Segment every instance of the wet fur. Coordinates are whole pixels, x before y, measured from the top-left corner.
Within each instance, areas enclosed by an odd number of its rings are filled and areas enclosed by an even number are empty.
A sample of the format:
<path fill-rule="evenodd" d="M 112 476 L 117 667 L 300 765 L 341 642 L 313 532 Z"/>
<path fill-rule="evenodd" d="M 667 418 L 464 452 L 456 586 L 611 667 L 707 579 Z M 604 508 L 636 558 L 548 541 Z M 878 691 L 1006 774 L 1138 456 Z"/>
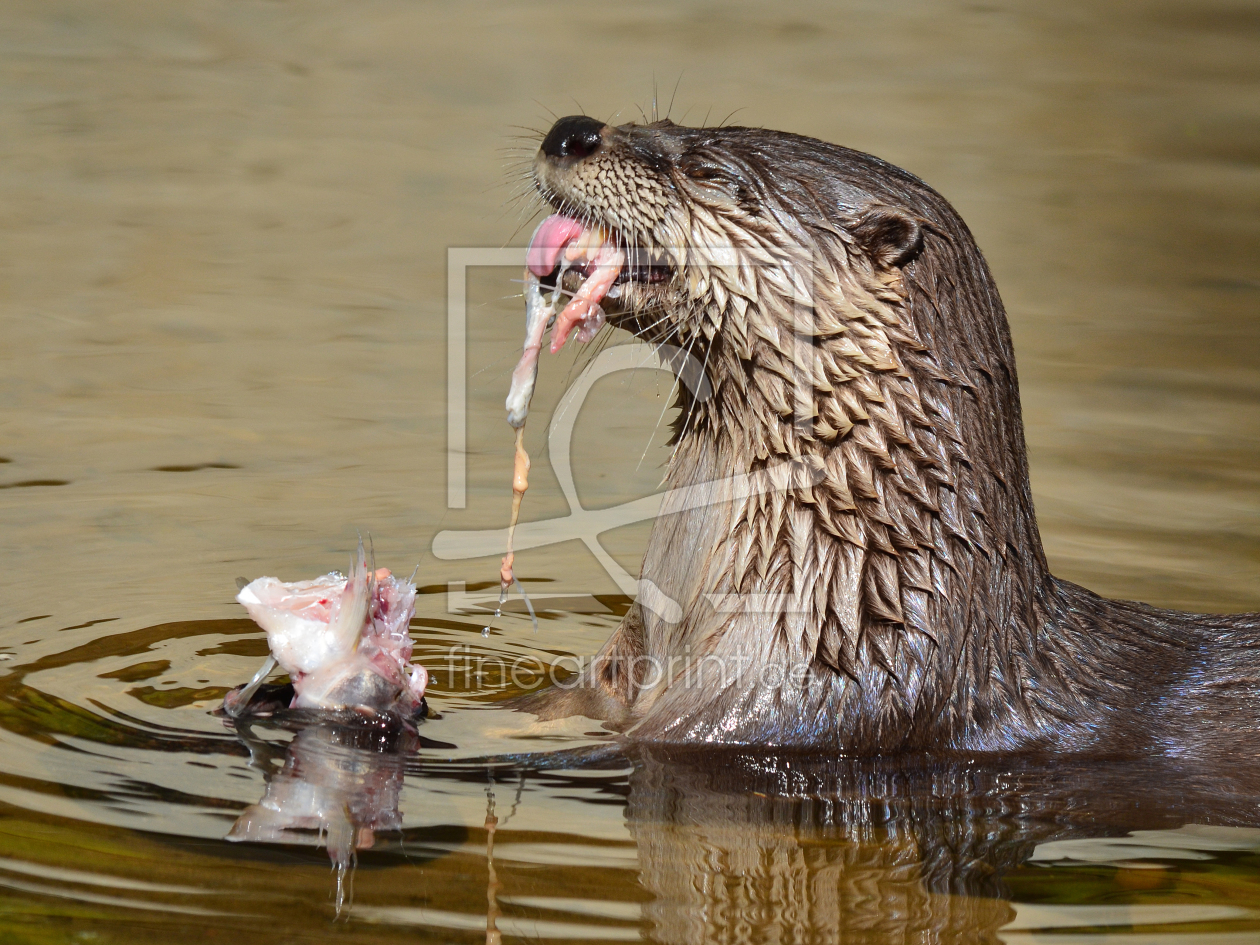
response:
<path fill-rule="evenodd" d="M 1004 308 L 985 261 L 964 222 L 944 199 L 919 179 L 872 156 L 799 136 L 748 128 L 690 129 L 665 122 L 602 128 L 600 149 L 576 160 L 539 154 L 534 171 L 539 190 L 559 211 L 610 227 L 627 246 L 670 261 L 674 278 L 662 284 L 627 284 L 617 323 L 650 341 L 678 345 L 702 363 L 714 395 L 700 402 L 681 392 L 666 500 L 644 556 L 642 579 L 681 607 L 681 620 L 668 619 L 641 595 L 577 687 L 529 702 L 543 716 L 587 713 L 652 741 L 821 746 L 857 755 L 901 751 L 1260 752 L 1260 615 L 1200 616 L 1105 599 L 1050 574 L 1037 528 L 1030 488 L 1014 357 Z M 713 603 L 758 594 L 759 612 L 722 612 Z M 756 671 L 724 680 L 717 668 L 741 663 Z"/>

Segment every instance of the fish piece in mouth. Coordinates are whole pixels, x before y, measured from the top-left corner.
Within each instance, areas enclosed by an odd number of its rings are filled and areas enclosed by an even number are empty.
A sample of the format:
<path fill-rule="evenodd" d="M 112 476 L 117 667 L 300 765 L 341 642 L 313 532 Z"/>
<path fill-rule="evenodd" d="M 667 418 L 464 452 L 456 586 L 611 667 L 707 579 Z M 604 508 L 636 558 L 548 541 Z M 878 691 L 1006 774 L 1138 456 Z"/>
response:
<path fill-rule="evenodd" d="M 553 214 L 542 221 L 533 235 L 527 254 L 527 270 L 535 277 L 543 279 L 558 271 L 572 270 L 580 272 L 585 278 L 573 297 L 556 317 L 550 350 L 554 353 L 562 348 L 574 327 L 579 326 L 578 341 L 589 341 L 604 323 L 604 314 L 600 304 L 623 271 L 626 261 L 626 253 L 614 236 L 602 226 L 587 226 L 564 214 Z M 561 278 L 556 283 L 558 291 Z"/>
<path fill-rule="evenodd" d="M 519 430 L 524 424 L 536 379 L 543 336 L 552 327 L 551 353 L 559 352 L 575 329 L 578 343 L 588 343 L 607 321 L 602 304 L 606 298 L 619 298 L 622 282 L 653 284 L 669 280 L 672 271 L 663 257 L 626 244 L 619 236 L 601 225 L 587 225 L 565 214 L 556 213 L 544 218 L 532 235 L 526 256 L 525 293 L 527 320 L 522 356 L 513 372 L 507 405 L 509 424 Z M 580 280 L 569 301 L 560 307 L 567 286 L 574 284 L 567 274 Z"/>
<path fill-rule="evenodd" d="M 236 597 L 266 634 L 271 655 L 248 685 L 225 696 L 224 711 L 233 716 L 243 713 L 256 690 L 276 665 L 289 674 L 295 691 L 290 708 L 395 710 L 410 716 L 418 710 L 429 678 L 424 668 L 410 663 L 413 649 L 408 627 L 414 613 L 416 589 L 412 582 L 394 577 L 387 568 L 369 569 L 361 542 L 348 577 L 334 572 L 312 580 L 287 583 L 272 577 L 261 577 L 244 586 Z"/>

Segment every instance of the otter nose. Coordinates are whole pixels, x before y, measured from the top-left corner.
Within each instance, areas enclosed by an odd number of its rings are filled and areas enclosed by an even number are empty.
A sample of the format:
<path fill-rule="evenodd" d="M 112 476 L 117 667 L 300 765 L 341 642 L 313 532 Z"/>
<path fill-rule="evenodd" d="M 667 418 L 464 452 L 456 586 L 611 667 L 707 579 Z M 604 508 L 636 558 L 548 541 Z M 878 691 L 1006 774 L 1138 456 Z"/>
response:
<path fill-rule="evenodd" d="M 585 158 L 597 151 L 602 143 L 602 130 L 605 124 L 596 119 L 585 116 L 570 116 L 558 119 L 542 143 L 541 150 L 546 156 L 558 158 L 563 157 Z"/>

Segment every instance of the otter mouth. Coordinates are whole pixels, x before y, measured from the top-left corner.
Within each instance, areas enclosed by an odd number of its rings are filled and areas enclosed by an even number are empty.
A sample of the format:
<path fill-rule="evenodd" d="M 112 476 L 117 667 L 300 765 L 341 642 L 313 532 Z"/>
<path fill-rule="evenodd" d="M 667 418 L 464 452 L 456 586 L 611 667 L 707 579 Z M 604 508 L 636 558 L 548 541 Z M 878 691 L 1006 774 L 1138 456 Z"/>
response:
<path fill-rule="evenodd" d="M 674 269 L 665 256 L 631 244 L 614 229 L 602 224 L 589 225 L 562 213 L 555 213 L 543 220 L 534 233 L 527 251 L 527 268 L 547 289 L 556 289 L 572 299 L 557 323 L 553 339 L 553 348 L 562 345 L 573 325 L 583 325 L 578 338 L 585 341 L 594 314 L 616 316 L 633 310 L 636 300 L 645 301 L 645 290 L 667 283 L 673 279 Z"/>

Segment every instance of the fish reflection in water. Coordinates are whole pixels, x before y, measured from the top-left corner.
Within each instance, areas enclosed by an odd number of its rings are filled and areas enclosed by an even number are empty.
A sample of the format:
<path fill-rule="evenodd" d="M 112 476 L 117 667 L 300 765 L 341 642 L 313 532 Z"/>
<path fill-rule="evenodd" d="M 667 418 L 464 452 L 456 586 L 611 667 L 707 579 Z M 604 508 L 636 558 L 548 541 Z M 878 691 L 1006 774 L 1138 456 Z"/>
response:
<path fill-rule="evenodd" d="M 406 761 L 422 744 L 412 725 L 398 715 L 361 713 L 351 710 L 310 712 L 282 711 L 271 722 L 296 731 L 284 752 L 256 734 L 249 719 L 236 719 L 237 733 L 251 751 L 251 765 L 260 769 L 267 781 L 263 799 L 243 811 L 226 837 L 230 840 L 269 843 L 323 843 L 337 872 L 336 908 L 339 915 L 346 899 L 346 879 L 358 853 L 375 845 L 377 831 L 400 831 L 402 826 L 399 804 Z"/>

